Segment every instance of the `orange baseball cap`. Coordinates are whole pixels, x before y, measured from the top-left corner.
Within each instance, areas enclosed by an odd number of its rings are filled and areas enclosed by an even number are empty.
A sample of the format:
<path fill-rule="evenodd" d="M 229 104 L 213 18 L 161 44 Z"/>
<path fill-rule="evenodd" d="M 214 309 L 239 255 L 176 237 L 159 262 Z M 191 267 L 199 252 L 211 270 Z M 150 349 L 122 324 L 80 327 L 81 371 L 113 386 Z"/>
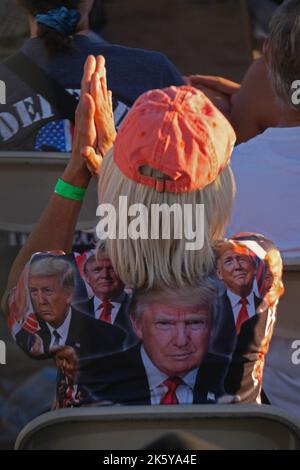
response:
<path fill-rule="evenodd" d="M 201 91 L 189 86 L 178 87 L 172 86 L 168 88 L 148 91 L 139 97 L 131 109 L 119 130 L 114 146 L 114 161 L 124 175 L 137 183 L 149 186 L 160 192 L 184 193 L 202 189 L 213 182 L 229 161 L 236 138 L 234 130 L 223 115 Z M 143 175 L 140 171 L 141 166 L 147 166 L 157 170 L 167 175 L 167 179 L 159 178 Z"/>

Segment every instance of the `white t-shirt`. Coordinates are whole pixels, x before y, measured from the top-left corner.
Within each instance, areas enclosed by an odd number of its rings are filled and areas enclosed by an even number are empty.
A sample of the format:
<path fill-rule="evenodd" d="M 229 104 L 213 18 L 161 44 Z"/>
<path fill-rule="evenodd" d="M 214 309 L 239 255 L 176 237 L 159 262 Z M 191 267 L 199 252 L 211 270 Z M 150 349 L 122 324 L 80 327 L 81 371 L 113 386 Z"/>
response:
<path fill-rule="evenodd" d="M 274 242 L 285 255 L 296 256 L 300 254 L 300 211 L 299 207 L 300 195 L 300 126 L 290 128 L 269 128 L 262 134 L 235 148 L 232 157 L 232 168 L 235 175 L 237 186 L 237 194 L 233 209 L 232 218 L 227 231 L 227 236 L 231 236 L 238 232 L 243 232 L 247 231 L 260 233 Z"/>
<path fill-rule="evenodd" d="M 300 339 L 282 338 L 275 335 L 272 339 L 269 351 L 266 356 L 266 360 L 263 377 L 263 388 L 271 404 L 280 408 L 290 413 L 295 418 L 300 419 Z"/>

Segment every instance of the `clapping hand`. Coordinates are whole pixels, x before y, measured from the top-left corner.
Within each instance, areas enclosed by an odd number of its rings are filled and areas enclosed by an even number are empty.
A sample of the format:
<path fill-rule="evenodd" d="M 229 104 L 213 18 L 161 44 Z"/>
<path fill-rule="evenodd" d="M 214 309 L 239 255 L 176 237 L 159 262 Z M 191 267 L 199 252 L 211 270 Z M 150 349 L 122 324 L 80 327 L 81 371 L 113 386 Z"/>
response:
<path fill-rule="evenodd" d="M 107 88 L 105 61 L 103 56 L 94 57 L 90 55 L 86 62 L 81 87 L 81 100 L 76 113 L 76 131 L 78 135 L 78 145 L 80 148 L 80 154 L 92 175 L 97 176 L 101 166 L 102 158 L 112 146 L 116 136 L 116 132 L 114 124 L 112 101 L 112 93 Z"/>

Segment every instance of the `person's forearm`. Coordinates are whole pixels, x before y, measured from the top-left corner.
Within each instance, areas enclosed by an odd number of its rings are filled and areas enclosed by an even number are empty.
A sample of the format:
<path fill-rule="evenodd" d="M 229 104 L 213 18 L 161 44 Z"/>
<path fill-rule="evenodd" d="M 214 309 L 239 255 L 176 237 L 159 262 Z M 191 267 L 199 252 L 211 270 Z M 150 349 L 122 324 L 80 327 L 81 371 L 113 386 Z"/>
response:
<path fill-rule="evenodd" d="M 26 263 L 35 252 L 42 251 L 61 250 L 65 252 L 70 252 L 72 248 L 72 244 L 76 225 L 81 207 L 82 202 L 73 200 L 54 194 L 53 194 L 39 221 L 23 247 L 20 251 L 12 266 L 8 279 L 7 290 L 15 286 L 22 271 Z M 69 164 L 61 177 L 64 181 L 78 187 L 86 188 L 90 180 L 90 174 L 86 168 L 75 169 Z"/>
<path fill-rule="evenodd" d="M 114 134 L 112 104 L 111 93 L 106 90 L 106 82 L 105 59 L 101 56 L 97 57 L 89 56 L 86 61 L 81 86 L 81 98 L 75 114 L 75 126 L 72 156 L 62 176 L 62 180 L 76 187 L 87 188 L 91 177 L 81 150 L 87 147 L 93 150 L 93 156 L 97 158 L 99 166 L 102 159 L 94 152 L 97 147 L 100 156 L 104 154 L 107 146 L 113 144 Z M 10 289 L 16 286 L 19 277 L 25 265 L 34 252 L 58 250 L 67 252 L 71 252 L 74 233 L 82 203 L 77 201 L 54 194 L 51 198 L 40 219 L 24 246 L 20 251 L 10 271 L 6 292 L 3 299 L 2 306 L 5 302 Z M 97 114 L 93 95 L 97 100 Z"/>

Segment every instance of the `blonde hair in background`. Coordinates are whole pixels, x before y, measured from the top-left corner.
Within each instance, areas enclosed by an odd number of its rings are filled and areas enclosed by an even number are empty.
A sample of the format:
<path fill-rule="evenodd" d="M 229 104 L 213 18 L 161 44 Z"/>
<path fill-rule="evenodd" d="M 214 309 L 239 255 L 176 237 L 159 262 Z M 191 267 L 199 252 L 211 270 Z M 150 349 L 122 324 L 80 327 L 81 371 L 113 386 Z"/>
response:
<path fill-rule="evenodd" d="M 113 149 L 103 159 L 98 185 L 98 204 L 111 204 L 118 213 L 119 196 L 127 196 L 128 206 L 138 203 L 150 208 L 152 204 L 166 204 L 170 206 L 178 203 L 182 208 L 187 203 L 196 208 L 196 204 L 204 204 L 205 217 L 204 222 L 204 247 L 197 251 L 187 251 L 185 247 L 186 239 L 143 239 L 133 240 L 129 238 L 125 239 L 106 239 L 106 247 L 114 269 L 125 285 L 146 289 L 183 287 L 189 285 L 195 285 L 212 271 L 214 264 L 214 257 L 211 242 L 222 237 L 229 219 L 235 192 L 235 182 L 231 169 L 228 164 L 214 182 L 202 190 L 186 193 L 177 194 L 173 193 L 159 193 L 147 186 L 138 184 L 124 176 L 115 164 L 113 158 Z M 143 168 L 143 173 L 152 176 L 166 178 L 166 176 L 150 168 Z M 175 228 L 171 225 L 171 235 Z M 171 220 L 173 226 L 175 221 Z"/>

